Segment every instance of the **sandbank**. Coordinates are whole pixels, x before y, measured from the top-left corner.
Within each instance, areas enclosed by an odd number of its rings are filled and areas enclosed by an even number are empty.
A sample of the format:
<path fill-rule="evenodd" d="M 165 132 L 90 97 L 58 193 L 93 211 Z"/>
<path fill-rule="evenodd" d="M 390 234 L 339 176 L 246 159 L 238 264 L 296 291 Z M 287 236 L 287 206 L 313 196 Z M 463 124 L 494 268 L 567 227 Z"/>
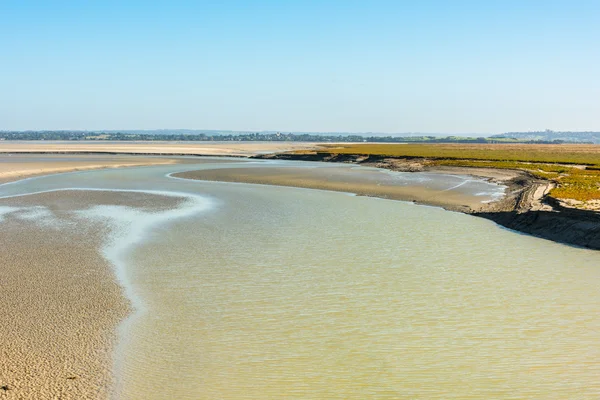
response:
<path fill-rule="evenodd" d="M 166 158 L 135 156 L 100 156 L 91 154 L 87 155 L 72 155 L 68 157 L 51 154 L 37 155 L 15 154 L 0 154 L 0 183 L 4 183 L 30 177 L 56 173 L 108 168 L 115 168 L 139 166 L 160 165 L 177 163 L 179 160 Z"/>
<path fill-rule="evenodd" d="M 133 310 L 122 288 L 117 282 L 113 268 L 103 257 L 100 249 L 110 233 L 110 228 L 99 221 L 84 220 L 72 212 L 98 205 L 116 205 L 136 207 L 150 211 L 158 211 L 178 206 L 180 199 L 140 193 L 69 190 L 0 199 L 0 271 L 0 307 L 3 317 L 0 332 L 0 398 L 13 399 L 108 399 L 113 389 L 113 350 L 116 344 L 116 326 Z"/>
<path fill-rule="evenodd" d="M 410 185 L 398 185 L 391 182 L 386 183 L 378 179 L 379 171 L 363 170 L 359 173 L 351 168 L 313 168 L 291 167 L 280 168 L 266 167 L 255 167 L 251 168 L 233 168 L 190 171 L 171 175 L 178 178 L 201 180 L 275 185 L 355 193 L 362 196 L 369 196 L 395 200 L 409 201 L 463 211 L 481 209 L 484 205 L 480 197 L 459 192 L 433 188 L 417 183 Z"/>

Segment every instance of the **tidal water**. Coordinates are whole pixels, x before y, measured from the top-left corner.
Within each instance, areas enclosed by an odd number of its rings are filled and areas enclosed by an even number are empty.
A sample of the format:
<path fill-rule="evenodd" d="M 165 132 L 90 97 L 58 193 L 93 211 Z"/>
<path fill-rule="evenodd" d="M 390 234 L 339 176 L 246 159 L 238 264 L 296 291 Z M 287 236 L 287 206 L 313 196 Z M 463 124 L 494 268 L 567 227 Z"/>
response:
<path fill-rule="evenodd" d="M 84 172 L 42 177 L 0 186 L 0 197 L 66 188 L 152 191 L 157 194 L 186 198 L 177 209 L 152 213 L 125 207 L 97 206 L 85 212 L 83 218 L 104 220 L 111 228 L 102 252 L 115 266 L 115 273 L 137 310 L 119 326 L 119 344 L 114 356 L 115 399 L 600 399 L 600 253 L 559 244 L 506 230 L 487 220 L 430 207 L 340 193 L 284 187 L 184 180 L 168 177 L 169 173 L 202 168 L 283 166 L 279 163 L 248 163 L 232 160 L 230 164 L 178 165 Z M 497 196 L 498 188 L 483 182 L 460 183 L 469 178 L 406 174 L 405 179 L 472 191 L 473 195 Z M 402 173 L 392 177 L 402 182 Z"/>

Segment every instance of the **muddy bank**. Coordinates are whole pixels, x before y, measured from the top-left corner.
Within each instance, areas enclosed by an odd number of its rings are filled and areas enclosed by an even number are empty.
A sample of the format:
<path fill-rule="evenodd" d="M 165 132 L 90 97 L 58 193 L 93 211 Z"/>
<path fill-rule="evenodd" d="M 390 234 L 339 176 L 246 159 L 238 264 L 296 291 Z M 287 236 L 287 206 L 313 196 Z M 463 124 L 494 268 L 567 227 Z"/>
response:
<path fill-rule="evenodd" d="M 505 227 L 521 232 L 533 235 L 558 242 L 580 246 L 598 250 L 600 249 L 600 215 L 585 211 L 573 209 L 558 212 L 556 211 L 530 211 L 522 213 L 514 211 L 505 212 L 477 213 L 475 215 L 489 219 Z"/>
<path fill-rule="evenodd" d="M 524 171 L 483 168 L 459 167 L 440 167 L 423 158 L 397 158 L 346 154 L 314 153 L 296 154 L 292 153 L 261 155 L 254 158 L 271 159 L 351 163 L 404 172 L 429 172 L 471 175 L 484 178 L 507 186 L 506 194 L 503 199 L 477 208 L 466 208 L 444 207 L 491 220 L 504 227 L 557 242 L 600 250 L 600 213 L 596 212 L 565 207 L 562 203 L 548 195 L 553 186 L 550 182 L 538 179 Z M 428 201 L 420 201 L 426 205 Z"/>
<path fill-rule="evenodd" d="M 387 174 L 383 174 L 378 170 L 361 170 L 359 174 L 355 169 L 332 166 L 328 168 L 311 168 L 287 166 L 285 168 L 263 167 L 241 168 L 229 168 L 189 171 L 173 174 L 172 177 L 208 181 L 261 184 L 324 190 L 352 193 L 362 196 L 378 197 L 387 199 L 407 201 L 437 206 L 456 211 L 482 210 L 482 200 L 490 201 L 495 198 L 491 195 L 487 196 L 475 195 L 467 187 L 459 183 L 456 190 L 448 190 L 448 185 L 434 184 L 424 184 L 419 180 L 405 182 L 401 185 Z"/>

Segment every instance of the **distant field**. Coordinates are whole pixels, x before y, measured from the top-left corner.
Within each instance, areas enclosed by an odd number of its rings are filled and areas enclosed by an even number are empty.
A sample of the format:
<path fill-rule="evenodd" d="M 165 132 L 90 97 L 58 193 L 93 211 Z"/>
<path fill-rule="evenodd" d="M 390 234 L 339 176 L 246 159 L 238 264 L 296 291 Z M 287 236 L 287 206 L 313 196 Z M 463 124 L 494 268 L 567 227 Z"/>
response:
<path fill-rule="evenodd" d="M 600 145 L 576 145 L 562 144 L 558 145 L 550 144 L 545 145 L 531 144 L 353 144 L 343 145 L 326 145 L 322 151 L 335 153 L 348 154 L 380 155 L 398 157 L 415 157 L 453 159 L 468 159 L 502 161 L 517 161 L 595 165 L 600 165 Z"/>
<path fill-rule="evenodd" d="M 386 156 L 402 158 L 411 157 L 427 159 L 429 165 L 446 165 L 468 167 L 480 167 L 525 170 L 542 179 L 552 180 L 557 186 L 550 194 L 555 198 L 572 199 L 584 202 L 592 200 L 600 200 L 600 145 L 578 145 L 562 144 L 558 145 L 516 144 L 352 144 L 326 145 L 318 153 L 352 154 Z"/>

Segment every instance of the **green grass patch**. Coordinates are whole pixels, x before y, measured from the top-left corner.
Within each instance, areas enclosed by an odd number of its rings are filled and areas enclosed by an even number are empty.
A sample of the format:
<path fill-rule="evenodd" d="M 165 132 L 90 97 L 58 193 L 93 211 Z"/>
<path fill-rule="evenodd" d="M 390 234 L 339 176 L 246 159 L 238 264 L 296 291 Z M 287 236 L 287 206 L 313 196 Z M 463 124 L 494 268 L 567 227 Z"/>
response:
<path fill-rule="evenodd" d="M 578 145 L 498 144 L 494 145 L 486 144 L 356 144 L 342 145 L 327 145 L 318 153 L 335 154 L 353 154 L 403 158 L 422 158 L 431 160 L 431 165 L 525 170 L 538 178 L 553 181 L 557 186 L 549 194 L 555 198 L 572 199 L 581 201 L 600 200 L 600 145 Z M 585 168 L 575 167 L 574 165 L 586 166 Z"/>
<path fill-rule="evenodd" d="M 557 145 L 517 144 L 353 144 L 345 145 L 327 145 L 321 152 L 327 153 L 373 155 L 395 157 L 413 157 L 439 159 L 461 159 L 503 161 L 512 161 L 546 163 L 577 164 L 600 167 L 600 145 Z"/>

